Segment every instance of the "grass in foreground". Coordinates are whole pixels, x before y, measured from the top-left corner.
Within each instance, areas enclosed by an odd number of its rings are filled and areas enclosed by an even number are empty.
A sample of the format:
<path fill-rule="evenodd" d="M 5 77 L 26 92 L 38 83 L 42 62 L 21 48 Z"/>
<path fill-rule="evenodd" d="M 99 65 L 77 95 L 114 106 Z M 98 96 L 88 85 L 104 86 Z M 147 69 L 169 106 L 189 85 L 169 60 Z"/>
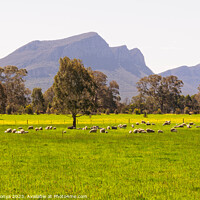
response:
<path fill-rule="evenodd" d="M 26 134 L 22 134 L 3 133 L 9 127 L 17 129 L 18 125 L 9 126 L 5 125 L 0 125 L 0 178 L 1 176 L 0 191 L 1 195 L 73 195 L 86 195 L 90 199 L 200 199 L 200 129 L 192 128 L 193 129 L 180 128 L 176 134 L 169 131 L 171 126 L 162 127 L 163 120 L 169 120 L 169 116 L 160 116 L 161 119 L 156 119 L 156 115 L 152 115 L 145 121 L 157 121 L 156 126 L 151 126 L 154 130 L 162 129 L 165 133 L 129 134 L 128 131 L 132 129 L 129 124 L 126 129 L 110 130 L 108 134 L 92 133 L 88 131 L 76 130 L 69 130 L 63 136 L 62 132 L 66 127 L 66 125 L 56 125 L 57 130 L 42 131 L 36 132 L 33 130 Z M 118 115 L 116 119 L 112 116 L 113 120 L 121 120 L 127 123 L 127 115 Z M 170 118 L 182 121 L 183 116 L 176 118 L 173 116 Z M 139 121 L 143 118 L 139 116 L 134 121 Z M 107 126 L 103 122 L 95 125 Z M 105 116 L 98 116 L 99 121 Z M 146 125 L 141 125 L 140 128 L 146 128 Z M 27 130 L 27 125 L 22 126 Z M 42 124 L 38 126 L 47 126 Z M 86 124 L 80 124 L 81 127 Z M 190 117 L 188 121 L 192 121 Z"/>

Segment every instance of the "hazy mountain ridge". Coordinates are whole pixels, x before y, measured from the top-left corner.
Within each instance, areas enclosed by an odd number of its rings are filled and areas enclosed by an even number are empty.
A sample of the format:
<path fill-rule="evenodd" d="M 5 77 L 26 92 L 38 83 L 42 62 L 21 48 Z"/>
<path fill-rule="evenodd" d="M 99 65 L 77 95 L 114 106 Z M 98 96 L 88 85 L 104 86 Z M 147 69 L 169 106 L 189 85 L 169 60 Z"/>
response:
<path fill-rule="evenodd" d="M 31 89 L 35 87 L 41 87 L 44 91 L 52 85 L 53 79 L 57 72 L 59 67 L 59 58 L 67 56 L 70 58 L 77 58 L 82 60 L 85 67 L 90 67 L 94 70 L 98 70 L 106 73 L 109 81 L 116 80 L 120 86 L 120 92 L 123 100 L 126 96 L 130 98 L 137 94 L 136 83 L 141 77 L 149 75 L 154 73 L 145 65 L 144 57 L 139 49 L 137 48 L 130 50 L 125 46 L 115 47 L 110 47 L 105 40 L 96 33 L 91 32 L 63 39 L 48 41 L 34 41 L 27 44 L 18 49 L 4 58 L 0 60 L 0 66 L 15 65 L 20 68 L 26 68 L 28 72 L 28 76 L 26 78 L 26 85 Z"/>
<path fill-rule="evenodd" d="M 197 89 L 200 83 L 200 64 L 198 64 L 198 65 L 190 67 L 186 66 L 182 66 L 177 68 L 171 69 L 164 72 L 160 73 L 161 76 L 167 76 L 174 75 L 178 77 L 179 79 L 183 81 L 184 85 L 182 91 L 184 95 L 190 94 L 191 95 L 196 94 L 198 91 L 198 89 Z"/>

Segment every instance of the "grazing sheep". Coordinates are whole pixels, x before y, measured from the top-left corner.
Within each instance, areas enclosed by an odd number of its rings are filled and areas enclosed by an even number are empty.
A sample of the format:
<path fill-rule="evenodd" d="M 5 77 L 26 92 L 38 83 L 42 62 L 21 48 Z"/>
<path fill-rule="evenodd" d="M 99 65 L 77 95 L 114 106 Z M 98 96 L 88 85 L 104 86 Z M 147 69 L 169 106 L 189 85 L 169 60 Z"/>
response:
<path fill-rule="evenodd" d="M 108 133 L 108 131 L 105 131 L 105 133 Z"/>
<path fill-rule="evenodd" d="M 12 133 L 16 133 L 16 131 L 18 130 L 14 129 L 13 128 Z"/>
<path fill-rule="evenodd" d="M 51 131 L 53 127 L 51 126 L 49 126 L 49 128 Z"/>
<path fill-rule="evenodd" d="M 39 131 L 39 127 L 38 129 L 36 126 L 35 131 Z"/>
<path fill-rule="evenodd" d="M 158 130 L 158 133 L 163 133 L 163 131 L 162 130 Z"/>
<path fill-rule="evenodd" d="M 182 128 L 185 126 L 182 124 L 181 124 L 177 127 Z"/>
<path fill-rule="evenodd" d="M 123 124 L 121 124 L 117 126 L 120 128 L 126 128 L 128 126 L 125 124 L 121 125 Z"/>
<path fill-rule="evenodd" d="M 25 133 L 24 129 L 22 129 L 20 130 L 21 134 Z"/>
<path fill-rule="evenodd" d="M 63 131 L 63 133 L 66 133 L 66 131 Z"/>
<path fill-rule="evenodd" d="M 189 125 L 187 125 L 187 128 L 193 128 Z"/>
<path fill-rule="evenodd" d="M 134 125 L 132 123 L 131 127 L 134 128 Z"/>
<path fill-rule="evenodd" d="M 194 125 L 194 123 L 192 122 L 190 122 L 189 125 Z"/>
<path fill-rule="evenodd" d="M 16 131 L 16 133 L 21 134 L 22 134 L 26 132 L 22 129 L 19 130 L 21 131 Z"/>
<path fill-rule="evenodd" d="M 132 132 L 130 129 L 129 133 L 131 134 Z"/>
<path fill-rule="evenodd" d="M 200 128 L 200 126 L 196 126 L 196 128 Z"/>
<path fill-rule="evenodd" d="M 155 131 L 151 129 L 146 129 L 146 132 L 149 133 L 154 133 Z"/>
<path fill-rule="evenodd" d="M 91 129 L 89 133 L 96 133 L 97 131 L 97 129 Z"/>
<path fill-rule="evenodd" d="M 114 129 L 117 129 L 117 126 L 113 126 L 110 128 Z"/>
<path fill-rule="evenodd" d="M 99 129 L 99 126 L 94 126 L 90 128 L 93 129 L 97 129 L 95 130 Z"/>
<path fill-rule="evenodd" d="M 134 129 L 133 133 L 138 133 L 138 129 Z"/>
<path fill-rule="evenodd" d="M 86 130 L 89 129 L 86 125 L 83 129 L 82 127 L 82 130 Z"/>
<path fill-rule="evenodd" d="M 13 131 L 11 130 L 13 129 L 9 128 L 4 132 L 7 133 L 11 133 Z"/>
<path fill-rule="evenodd" d="M 57 127 L 53 127 L 54 131 L 56 128 Z"/>
<path fill-rule="evenodd" d="M 103 127 L 101 130 L 100 128 L 100 133 L 105 133 L 105 129 Z"/>
<path fill-rule="evenodd" d="M 23 132 L 26 133 L 30 133 L 27 131 Z"/>
<path fill-rule="evenodd" d="M 24 129 L 22 127 L 18 127 L 18 129 Z"/>
<path fill-rule="evenodd" d="M 155 125 L 155 123 L 152 123 L 152 125 Z"/>
<path fill-rule="evenodd" d="M 139 125 L 139 122 L 136 122 L 136 125 Z"/>
<path fill-rule="evenodd" d="M 171 123 L 171 121 L 165 121 L 165 124 L 164 122 L 163 126 L 166 125 L 170 125 Z"/>
<path fill-rule="evenodd" d="M 44 129 L 49 130 L 49 126 L 48 126 Z"/>
<path fill-rule="evenodd" d="M 151 123 L 149 122 L 147 122 L 146 125 L 151 125 Z"/>
<path fill-rule="evenodd" d="M 69 126 L 68 129 L 73 129 L 74 127 L 73 126 Z M 50 130 L 50 127 L 49 128 Z M 51 129 L 52 129 L 52 128 L 51 127 Z"/>
<path fill-rule="evenodd" d="M 107 130 L 111 129 L 110 126 L 107 126 Z"/>
<path fill-rule="evenodd" d="M 146 124 L 146 123 L 143 119 L 141 122 L 142 124 Z"/>
<path fill-rule="evenodd" d="M 43 130 L 42 126 L 41 128 L 40 126 L 39 130 Z"/>
<path fill-rule="evenodd" d="M 177 129 L 173 128 L 172 127 L 171 132 L 177 132 Z"/>
<path fill-rule="evenodd" d="M 33 129 L 33 126 L 29 126 L 28 129 Z"/>
<path fill-rule="evenodd" d="M 174 126 L 174 128 L 183 128 L 185 126 L 182 124 L 180 125 Z"/>
<path fill-rule="evenodd" d="M 137 133 L 145 133 L 147 132 L 143 129 L 139 128 L 140 129 L 136 129 L 132 132 Z"/>

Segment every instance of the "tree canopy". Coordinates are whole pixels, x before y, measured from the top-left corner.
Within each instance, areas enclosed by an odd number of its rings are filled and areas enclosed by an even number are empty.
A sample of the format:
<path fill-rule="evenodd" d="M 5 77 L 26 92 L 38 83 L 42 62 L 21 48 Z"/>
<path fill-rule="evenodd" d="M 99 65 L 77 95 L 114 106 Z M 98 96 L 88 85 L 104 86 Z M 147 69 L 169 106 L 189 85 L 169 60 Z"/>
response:
<path fill-rule="evenodd" d="M 163 76 L 157 75 L 149 75 L 151 76 L 141 78 L 137 83 L 137 88 L 140 96 L 140 100 L 143 99 L 143 102 L 146 106 L 146 110 L 149 104 L 152 109 L 159 108 L 160 108 L 162 112 L 168 112 L 171 110 L 175 111 L 175 110 L 178 106 L 178 101 L 180 97 L 181 91 L 181 87 L 183 87 L 183 82 L 180 80 L 175 76 L 161 77 Z"/>
<path fill-rule="evenodd" d="M 25 87 L 24 82 L 25 82 L 24 78 L 27 74 L 27 73 L 26 69 L 19 69 L 15 66 L 5 66 L 4 68 L 0 67 L 0 80 L 2 85 L 3 85 L 6 96 L 6 101 L 5 105 L 9 111 L 10 112 L 8 113 L 17 111 L 21 106 L 25 106 L 29 100 L 29 98 L 30 90 Z"/>
<path fill-rule="evenodd" d="M 69 112 L 72 114 L 73 120 L 73 127 L 76 127 L 76 119 L 77 115 L 81 113 L 83 114 L 94 107 L 95 103 L 94 105 L 95 90 L 97 87 L 94 80 L 89 72 L 84 66 L 81 60 L 75 59 L 71 60 L 67 57 L 63 57 L 65 58 L 60 58 L 60 65 L 59 70 L 54 79 L 54 83 L 53 86 L 55 95 L 54 98 L 54 104 L 56 105 L 57 109 L 61 110 L 63 112 Z"/>

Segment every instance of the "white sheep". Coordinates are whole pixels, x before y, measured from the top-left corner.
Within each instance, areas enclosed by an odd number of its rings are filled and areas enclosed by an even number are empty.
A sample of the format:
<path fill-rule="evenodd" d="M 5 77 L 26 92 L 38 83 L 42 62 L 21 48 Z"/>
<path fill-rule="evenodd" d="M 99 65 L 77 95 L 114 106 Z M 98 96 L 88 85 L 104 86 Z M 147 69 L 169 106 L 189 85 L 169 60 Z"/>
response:
<path fill-rule="evenodd" d="M 97 131 L 97 129 L 91 129 L 89 133 L 96 133 Z"/>
<path fill-rule="evenodd" d="M 105 129 L 103 127 L 101 130 L 100 128 L 100 133 L 105 133 Z"/>
<path fill-rule="evenodd" d="M 177 132 L 177 129 L 173 128 L 172 127 L 171 132 Z"/>
<path fill-rule="evenodd" d="M 13 129 L 9 128 L 4 132 L 7 133 L 11 133 L 13 131 L 11 130 Z"/>

